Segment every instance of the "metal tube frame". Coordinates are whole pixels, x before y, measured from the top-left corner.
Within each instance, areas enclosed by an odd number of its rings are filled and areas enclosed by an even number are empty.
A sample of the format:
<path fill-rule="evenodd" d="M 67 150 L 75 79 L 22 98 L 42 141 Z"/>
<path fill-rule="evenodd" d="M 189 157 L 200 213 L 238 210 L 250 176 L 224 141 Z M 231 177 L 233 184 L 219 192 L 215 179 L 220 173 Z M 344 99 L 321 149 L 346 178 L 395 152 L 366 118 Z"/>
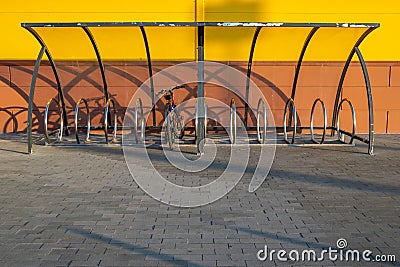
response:
<path fill-rule="evenodd" d="M 373 155 L 374 133 L 374 120 L 373 111 L 372 92 L 371 88 L 368 74 L 365 62 L 360 51 L 358 47 L 362 42 L 371 32 L 378 27 L 370 27 L 361 35 L 354 45 L 350 52 L 343 69 L 338 86 L 335 101 L 333 112 L 332 121 L 332 127 L 331 136 L 335 135 L 334 134 L 335 125 L 337 120 L 338 114 L 338 107 L 339 103 L 342 93 L 344 81 L 349 67 L 352 59 L 355 53 L 357 53 L 361 66 L 363 70 L 364 79 L 366 84 L 367 96 L 368 100 L 369 122 L 369 140 L 365 140 L 368 145 L 368 154 Z"/>
<path fill-rule="evenodd" d="M 352 133 L 350 134 L 351 138 L 351 139 L 349 142 L 349 144 L 353 144 L 354 138 L 355 140 L 356 124 L 356 120 L 355 111 L 351 101 L 346 98 L 345 98 L 343 99 L 342 99 L 338 107 L 337 112 L 337 116 L 335 126 L 336 124 L 336 129 L 338 137 L 339 140 L 343 142 L 344 142 L 344 136 L 341 135 L 342 130 L 340 130 L 339 120 L 339 116 L 342 105 L 345 102 L 347 102 L 351 110 L 352 114 L 353 125 L 352 129 Z M 345 134 L 349 135 L 348 134 L 347 131 Z"/>
<path fill-rule="evenodd" d="M 53 102 L 55 102 L 57 106 L 59 112 L 60 118 L 60 129 L 55 131 L 56 135 L 57 135 L 56 142 L 58 142 L 62 140 L 63 132 L 64 131 L 63 112 L 62 108 L 60 106 L 59 102 L 54 99 L 55 98 L 50 98 L 46 105 L 44 115 L 45 137 L 45 142 L 46 144 L 50 144 L 51 143 L 50 139 L 50 135 L 48 131 L 48 116 L 50 104 Z"/>
<path fill-rule="evenodd" d="M 88 27 L 84 26 L 80 27 L 82 28 L 88 37 L 90 41 L 95 52 L 98 63 L 100 69 L 103 85 L 103 91 L 105 99 L 106 104 L 107 103 L 109 99 L 108 87 L 106 79 L 104 63 L 103 63 L 100 52 L 97 45 L 93 35 Z"/>
<path fill-rule="evenodd" d="M 34 91 L 36 83 L 37 76 L 41 61 L 46 50 L 47 49 L 43 46 L 42 46 L 37 57 L 34 68 L 31 81 L 29 98 L 28 107 L 28 119 L 27 123 L 28 141 L 28 153 L 31 154 L 32 152 L 32 147 L 33 143 L 32 138 L 32 112 L 34 95 Z"/>
<path fill-rule="evenodd" d="M 363 72 L 366 87 L 367 93 L 369 116 L 369 135 L 368 148 L 368 152 L 371 156 L 373 154 L 374 138 L 374 122 L 373 103 L 372 92 L 368 71 L 364 59 L 361 52 L 358 47 L 357 45 L 355 48 L 354 48 L 359 59 Z"/>
<path fill-rule="evenodd" d="M 297 115 L 296 108 L 294 100 L 290 98 L 286 103 L 284 113 L 283 123 L 284 137 L 285 142 L 289 144 L 294 144 L 295 140 L 296 131 L 297 127 Z M 288 140 L 287 135 L 287 124 L 286 126 L 287 110 L 290 103 L 290 110 L 294 111 L 292 113 L 292 114 L 294 122 L 294 127 L 293 131 L 292 140 L 290 141 Z M 289 127 L 291 125 L 290 123 Z"/>
<path fill-rule="evenodd" d="M 115 103 L 113 99 L 109 99 L 106 104 L 105 108 L 104 119 L 104 129 L 106 142 L 107 144 L 109 143 L 108 128 L 108 117 L 110 105 L 112 104 L 112 106 L 114 114 L 113 136 L 113 139 L 110 141 L 112 142 L 116 142 L 117 128 L 117 111 L 115 105 Z"/>
<path fill-rule="evenodd" d="M 229 135 L 231 145 L 236 143 L 237 127 L 237 116 L 235 100 L 232 97 L 230 104 L 230 130 Z"/>
<path fill-rule="evenodd" d="M 303 60 L 305 54 L 309 44 L 311 40 L 317 31 L 320 27 L 313 27 L 312 29 L 307 36 L 305 40 L 300 54 L 297 63 L 294 76 L 293 84 L 292 86 L 291 99 L 295 100 L 295 96 L 296 92 L 298 79 L 301 67 Z M 292 110 L 290 110 L 289 119 L 289 125 L 291 125 L 292 113 L 291 115 Z"/>
<path fill-rule="evenodd" d="M 206 123 L 205 122 L 205 114 L 204 91 L 204 26 L 198 26 L 197 29 L 198 36 L 197 40 L 198 48 L 197 46 L 198 52 L 198 59 L 197 57 L 198 65 L 198 78 L 197 99 L 198 97 L 197 105 L 197 109 L 198 113 L 196 117 L 197 122 L 196 133 L 196 138 L 197 154 L 203 154 L 204 152 L 205 130 Z"/>
<path fill-rule="evenodd" d="M 310 127 L 311 139 L 314 143 L 319 144 L 323 144 L 325 138 L 327 126 L 327 114 L 325 106 L 323 101 L 319 98 L 317 98 L 313 103 L 310 115 Z M 314 128 L 313 123 L 314 113 L 316 105 L 318 102 L 320 103 L 323 111 L 323 116 L 324 120 L 322 138 L 321 136 L 321 141 L 317 141 L 314 136 Z"/>
<path fill-rule="evenodd" d="M 21 26 L 27 29 L 37 40 L 41 44 L 42 48 L 36 61 L 35 67 L 40 64 L 44 52 L 47 56 L 52 67 L 57 83 L 57 87 L 63 112 L 64 121 L 67 122 L 64 97 L 56 66 L 47 47 L 36 31 L 31 28 L 36 27 L 80 27 L 85 31 L 89 38 L 95 51 L 101 71 L 104 87 L 104 93 L 107 103 L 109 98 L 104 68 L 97 45 L 88 27 L 140 27 L 145 45 L 150 78 L 150 84 L 152 92 L 152 99 L 154 103 L 154 86 L 152 76 L 152 70 L 149 45 L 144 27 L 163 26 L 197 27 L 198 45 L 197 43 L 198 55 L 198 96 L 201 100 L 197 102 L 200 114 L 197 132 L 197 149 L 199 154 L 204 150 L 200 146 L 205 137 L 204 126 L 204 107 L 203 103 L 204 91 L 204 26 L 227 27 L 257 27 L 253 37 L 248 64 L 246 87 L 246 100 L 248 100 L 252 65 L 254 52 L 258 36 L 263 27 L 313 27 L 305 41 L 297 63 L 292 90 L 291 99 L 294 100 L 298 77 L 304 55 L 309 43 L 317 30 L 322 27 L 337 28 L 342 28 L 363 27 L 367 29 L 354 45 L 344 67 L 338 87 L 333 114 L 332 126 L 327 128 L 334 129 L 338 111 L 337 110 L 344 80 L 346 73 L 354 53 L 357 53 L 363 72 L 365 80 L 368 98 L 369 112 L 369 139 L 365 142 L 369 144 L 368 153 L 373 154 L 373 133 L 374 123 L 371 88 L 367 69 L 361 53 L 358 47 L 368 34 L 380 26 L 378 23 L 294 23 L 246 22 L 113 22 L 99 23 L 93 22 L 91 23 L 21 23 Z M 29 101 L 28 113 L 28 152 L 32 153 L 32 112 L 34 89 L 38 71 L 38 66 L 34 71 L 31 83 L 31 93 Z M 248 106 L 246 102 L 245 113 L 245 125 L 247 128 L 248 114 Z M 155 126 L 155 111 L 153 106 L 153 126 Z M 66 125 L 66 134 L 68 134 L 68 125 Z"/>
<path fill-rule="evenodd" d="M 248 110 L 249 108 L 248 103 L 251 77 L 252 69 L 253 58 L 256 44 L 259 34 L 262 28 L 261 26 L 258 26 L 255 31 L 253 36 L 248 63 L 247 71 L 247 75 L 245 93 L 245 104 L 244 123 L 245 127 L 247 127 L 248 121 Z"/>
<path fill-rule="evenodd" d="M 87 100 L 83 98 L 81 98 L 77 101 L 75 109 L 74 121 L 75 123 L 75 133 L 77 144 L 81 144 L 80 143 L 78 132 L 78 123 L 79 107 L 82 102 L 84 103 L 86 109 L 87 117 L 87 131 L 85 141 L 84 141 L 85 143 L 90 141 L 90 137 L 91 121 L 90 112 Z"/>
<path fill-rule="evenodd" d="M 195 110 L 195 123 L 196 139 L 196 143 L 197 141 L 198 136 L 197 132 L 199 128 L 200 115 L 198 103 L 199 102 L 197 99 L 197 102 Z M 207 107 L 203 100 L 203 105 L 204 115 L 203 119 L 204 121 L 203 132 L 204 130 L 204 138 L 206 137 L 207 131 Z"/>
<path fill-rule="evenodd" d="M 31 82 L 28 109 L 28 153 L 31 154 L 32 152 L 32 144 L 33 146 L 32 137 L 32 112 L 34 92 L 39 69 L 41 61 L 43 57 L 43 53 L 45 53 L 47 57 L 52 68 L 53 73 L 55 77 L 57 86 L 58 94 L 61 103 L 61 107 L 63 111 L 63 117 L 65 124 L 65 131 L 66 135 L 69 135 L 67 115 L 64 96 L 61 83 L 59 77 L 56 65 L 50 52 L 44 41 L 36 31 L 32 27 L 28 26 L 23 27 L 30 33 L 31 33 L 41 46 L 41 49 L 36 60 Z"/>
<path fill-rule="evenodd" d="M 147 60 L 149 76 L 150 85 L 152 104 L 152 114 L 153 126 L 156 126 L 156 120 L 155 101 L 154 85 L 153 76 L 152 65 L 151 61 L 150 50 L 147 37 L 145 30 L 143 26 L 140 26 L 140 28 L 142 35 L 146 51 Z"/>

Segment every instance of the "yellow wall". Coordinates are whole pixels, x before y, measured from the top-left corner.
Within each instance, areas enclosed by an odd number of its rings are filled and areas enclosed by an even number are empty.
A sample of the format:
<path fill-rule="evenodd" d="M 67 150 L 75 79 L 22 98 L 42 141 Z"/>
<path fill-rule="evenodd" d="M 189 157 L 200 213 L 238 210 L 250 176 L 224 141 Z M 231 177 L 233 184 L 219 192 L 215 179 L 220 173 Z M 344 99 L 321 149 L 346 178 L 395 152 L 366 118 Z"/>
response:
<path fill-rule="evenodd" d="M 400 1 L 396 0 L 373 1 L 369 0 L 340 0 L 332 1 L 310 0 L 192 0 L 154 1 L 122 0 L 116 1 L 102 0 L 92 1 L 72 0 L 68 1 L 46 0 L 27 1 L 23 0 L 7 0 L 2 3 L 0 11 L 0 60 L 18 60 L 35 59 L 39 46 L 32 36 L 19 26 L 21 22 L 81 22 L 104 21 L 256 21 L 293 22 L 379 22 L 382 26 L 366 38 L 361 48 L 367 61 L 400 61 L 400 29 L 398 25 L 400 18 Z M 150 28 L 148 34 L 153 60 L 191 60 L 195 58 L 195 29 Z M 210 28 L 206 30 L 206 60 L 247 60 L 251 40 L 254 29 Z M 263 29 L 255 55 L 255 60 L 296 60 L 304 39 L 309 29 Z M 134 59 L 143 59 L 145 55 L 139 29 L 92 29 L 104 58 L 111 60 Z M 352 43 L 361 33 L 360 29 L 320 30 L 315 37 L 306 56 L 305 60 L 344 60 Z M 67 29 L 47 29 L 42 31 L 44 37 L 56 59 L 94 59 L 94 54 L 82 31 Z"/>

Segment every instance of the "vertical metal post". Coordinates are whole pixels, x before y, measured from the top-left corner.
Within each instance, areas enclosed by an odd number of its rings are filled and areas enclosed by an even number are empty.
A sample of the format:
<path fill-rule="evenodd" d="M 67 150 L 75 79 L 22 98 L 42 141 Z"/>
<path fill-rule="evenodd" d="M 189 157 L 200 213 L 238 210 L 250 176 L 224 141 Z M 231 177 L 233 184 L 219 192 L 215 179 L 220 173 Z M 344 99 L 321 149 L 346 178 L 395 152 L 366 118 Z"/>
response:
<path fill-rule="evenodd" d="M 204 26 L 198 26 L 198 48 L 197 46 L 198 52 L 198 80 L 197 97 L 198 121 L 196 132 L 196 136 L 197 154 L 204 154 L 205 125 L 205 120 L 204 97 Z"/>
<path fill-rule="evenodd" d="M 368 152 L 371 156 L 373 154 L 374 136 L 374 119 L 373 106 L 373 102 L 371 86 L 368 71 L 363 57 L 361 52 L 358 47 L 354 47 L 355 51 L 359 59 L 359 61 L 361 65 L 364 77 L 367 93 L 368 104 L 369 114 L 369 137 L 368 148 Z"/>
<path fill-rule="evenodd" d="M 143 26 L 140 26 L 140 28 L 144 42 L 146 52 L 148 67 L 150 83 L 151 96 L 152 102 L 152 114 L 153 126 L 156 126 L 156 119 L 155 100 L 154 87 L 153 76 L 151 59 L 150 54 L 150 50 L 147 37 L 145 30 Z"/>
<path fill-rule="evenodd" d="M 260 26 L 256 28 L 253 38 L 251 46 L 249 58 L 248 62 L 247 77 L 246 81 L 245 102 L 245 106 L 244 123 L 245 127 L 247 127 L 248 119 L 248 113 L 249 105 L 248 107 L 249 94 L 250 80 L 252 69 L 252 65 L 254 52 L 257 39 L 262 27 Z"/>
<path fill-rule="evenodd" d="M 31 154 L 32 152 L 32 144 L 33 146 L 32 137 L 32 109 L 33 105 L 34 93 L 38 72 L 43 55 L 46 49 L 44 46 L 42 46 L 37 58 L 36 61 L 33 72 L 32 77 L 30 88 L 29 100 L 28 105 L 28 120 L 27 124 L 28 140 L 28 153 Z"/>

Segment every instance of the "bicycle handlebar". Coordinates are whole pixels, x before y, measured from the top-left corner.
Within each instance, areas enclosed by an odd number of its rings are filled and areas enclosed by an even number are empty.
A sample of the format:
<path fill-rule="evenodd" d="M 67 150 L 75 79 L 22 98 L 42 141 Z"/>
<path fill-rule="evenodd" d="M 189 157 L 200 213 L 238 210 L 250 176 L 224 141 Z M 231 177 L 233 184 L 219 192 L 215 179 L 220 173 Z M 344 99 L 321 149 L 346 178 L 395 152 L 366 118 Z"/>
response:
<path fill-rule="evenodd" d="M 167 89 L 163 89 L 157 94 L 160 95 L 158 94 L 163 94 L 167 92 L 170 92 L 176 89 L 184 88 L 187 86 L 183 85 L 178 85 L 171 88 Z"/>

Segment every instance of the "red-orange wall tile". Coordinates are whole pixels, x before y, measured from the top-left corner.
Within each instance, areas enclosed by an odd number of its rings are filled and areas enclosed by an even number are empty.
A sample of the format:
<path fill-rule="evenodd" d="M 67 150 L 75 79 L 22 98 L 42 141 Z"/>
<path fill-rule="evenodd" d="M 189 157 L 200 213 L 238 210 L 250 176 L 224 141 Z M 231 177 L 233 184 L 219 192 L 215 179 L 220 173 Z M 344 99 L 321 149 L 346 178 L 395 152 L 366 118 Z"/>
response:
<path fill-rule="evenodd" d="M 310 87 L 321 86 L 337 86 L 338 84 L 343 67 L 339 66 L 335 65 L 302 65 L 299 74 L 298 82 L 297 84 L 299 87 L 304 86 Z"/>
<path fill-rule="evenodd" d="M 400 133 L 400 109 L 391 109 L 389 112 L 388 129 L 388 133 Z"/>
<path fill-rule="evenodd" d="M 367 65 L 368 75 L 369 73 L 370 82 L 372 87 L 379 86 L 389 86 L 389 78 L 390 66 L 375 66 Z M 362 69 L 359 63 L 354 62 L 350 66 L 346 75 L 344 86 L 365 86 L 365 80 Z"/>
<path fill-rule="evenodd" d="M 398 65 L 393 66 L 392 64 L 391 69 L 390 82 L 390 86 L 400 86 L 400 66 Z"/>
<path fill-rule="evenodd" d="M 292 86 L 293 82 L 294 74 L 295 70 L 295 66 L 272 66 L 260 65 L 254 64 L 252 68 L 252 74 L 251 79 L 259 86 L 267 86 L 271 84 L 271 83 L 279 87 L 282 86 Z"/>
<path fill-rule="evenodd" d="M 0 86 L 9 85 L 10 85 L 10 76 L 9 67 L 7 66 L 0 66 Z"/>

